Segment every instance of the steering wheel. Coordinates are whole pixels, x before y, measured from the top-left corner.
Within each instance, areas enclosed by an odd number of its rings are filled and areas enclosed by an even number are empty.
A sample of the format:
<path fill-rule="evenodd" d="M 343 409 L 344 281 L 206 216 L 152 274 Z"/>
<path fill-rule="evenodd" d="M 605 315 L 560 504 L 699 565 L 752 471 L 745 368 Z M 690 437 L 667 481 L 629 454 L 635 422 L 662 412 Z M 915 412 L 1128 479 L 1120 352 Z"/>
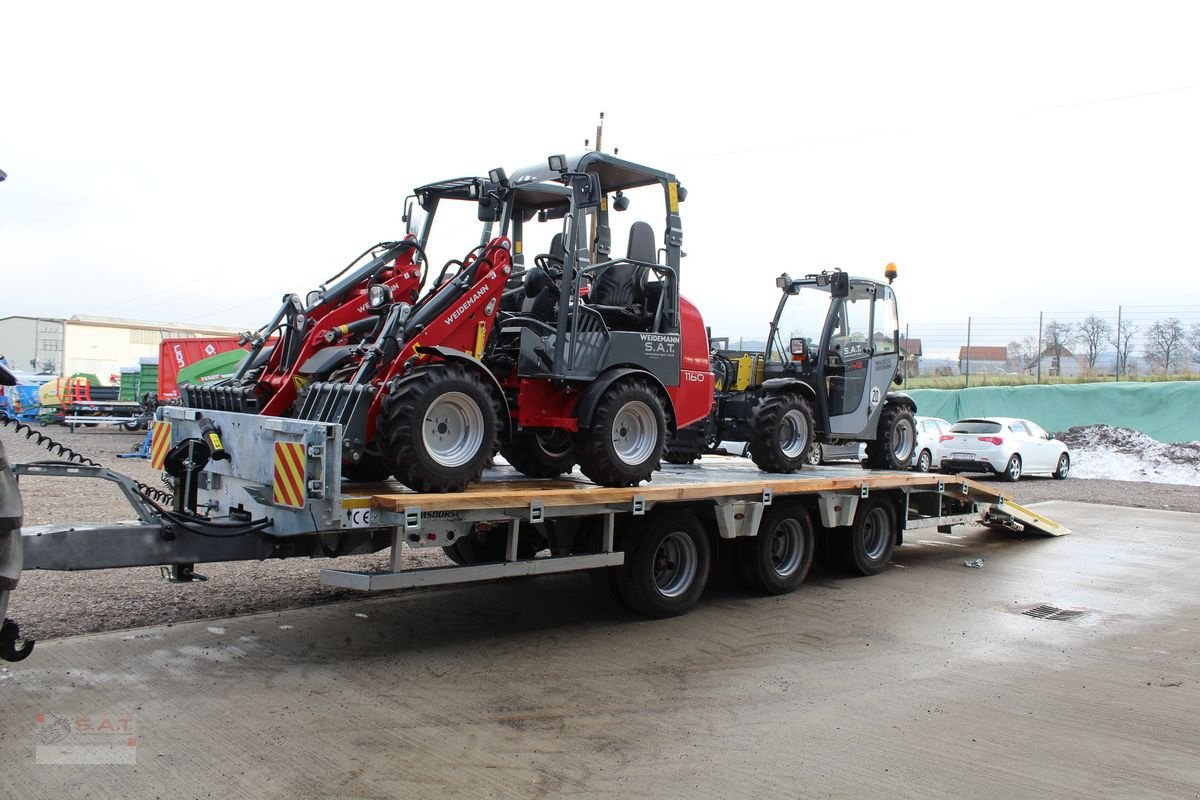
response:
<path fill-rule="evenodd" d="M 547 254 L 540 254 L 534 257 L 535 266 L 543 270 L 554 279 L 559 279 L 563 276 L 564 263 L 563 259 L 559 257 Z"/>

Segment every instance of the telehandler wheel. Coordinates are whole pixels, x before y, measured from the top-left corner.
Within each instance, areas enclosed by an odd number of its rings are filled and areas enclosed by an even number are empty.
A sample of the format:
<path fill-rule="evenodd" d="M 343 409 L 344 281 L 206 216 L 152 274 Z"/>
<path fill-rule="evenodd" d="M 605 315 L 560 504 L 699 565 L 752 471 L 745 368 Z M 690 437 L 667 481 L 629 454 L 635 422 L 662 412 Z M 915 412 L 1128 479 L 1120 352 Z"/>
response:
<path fill-rule="evenodd" d="M 891 505 L 881 498 L 869 498 L 858 505 L 853 524 L 847 529 L 841 529 L 831 535 L 831 544 L 839 550 L 843 567 L 853 573 L 866 576 L 875 575 L 887 568 L 894 550 L 897 536 L 896 516 Z"/>
<path fill-rule="evenodd" d="M 666 448 L 662 459 L 669 463 L 679 465 L 690 465 L 701 458 L 702 454 L 698 448 L 690 445 L 678 445 L 673 443 Z"/>
<path fill-rule="evenodd" d="M 707 533 L 694 515 L 686 511 L 673 511 L 639 518 L 638 525 L 625 538 L 625 563 L 617 569 L 617 585 L 622 600 L 633 610 L 647 616 L 661 618 L 680 615 L 691 609 L 699 599 L 706 586 L 711 566 L 711 549 Z"/>
<path fill-rule="evenodd" d="M 751 420 L 751 438 L 749 444 L 752 461 L 763 471 L 781 473 L 791 473 L 801 468 L 807 461 L 813 441 L 813 415 L 807 400 L 798 394 L 787 393 L 770 396 L 758 405 Z"/>
<path fill-rule="evenodd" d="M 600 485 L 613 487 L 634 486 L 650 477 L 660 463 L 667 436 L 666 415 L 662 399 L 647 381 L 635 378 L 617 383 L 603 394 L 594 412 L 590 428 L 582 429 L 576 436 L 576 451 L 581 470 L 589 479 Z"/>
<path fill-rule="evenodd" d="M 477 480 L 495 451 L 501 406 L 492 389 L 479 375 L 458 363 L 438 363 L 413 370 L 395 382 L 384 402 L 377 424 L 385 455 L 394 476 L 407 486 L 418 492 L 436 493 L 461 491 L 470 483 Z"/>
<path fill-rule="evenodd" d="M 761 523 L 757 536 L 736 540 L 738 565 L 741 576 L 748 586 L 766 594 L 777 595 L 792 592 L 803 582 L 811 567 L 815 550 L 813 527 L 808 512 L 799 504 L 782 504 L 772 507 Z"/>
<path fill-rule="evenodd" d="M 878 432 L 875 440 L 867 443 L 866 458 L 863 463 L 864 467 L 872 469 L 907 470 L 911 463 L 915 449 L 916 435 L 915 421 L 912 413 L 901 405 L 890 405 L 885 407 L 880 416 Z"/>
<path fill-rule="evenodd" d="M 526 429 L 516 433 L 506 442 L 500 444 L 500 454 L 516 469 L 526 476 L 536 478 L 554 478 L 571 471 L 575 464 L 575 449 L 569 432 L 559 429 Z"/>

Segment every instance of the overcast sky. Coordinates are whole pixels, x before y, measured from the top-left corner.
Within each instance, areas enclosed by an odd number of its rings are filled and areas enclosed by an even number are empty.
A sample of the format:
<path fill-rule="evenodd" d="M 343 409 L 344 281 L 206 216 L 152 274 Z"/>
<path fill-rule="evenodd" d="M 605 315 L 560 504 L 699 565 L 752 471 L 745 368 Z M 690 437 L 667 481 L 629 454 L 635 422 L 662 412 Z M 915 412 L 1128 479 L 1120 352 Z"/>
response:
<path fill-rule="evenodd" d="M 265 323 L 284 291 L 306 291 L 372 242 L 401 236 L 402 200 L 413 186 L 436 179 L 539 162 L 549 153 L 579 151 L 606 111 L 605 149 L 675 172 L 685 186 L 683 287 L 718 335 L 763 332 L 777 296 L 773 277 L 837 266 L 872 276 L 896 261 L 902 323 L 1109 309 L 1118 305 L 1200 305 L 1200 7 L 1193 3 L 937 3 L 831 4 L 481 3 L 195 4 L 8 4 L 0 17 L 0 166 L 10 177 L 0 188 L 0 316 L 89 314 L 252 327 Z"/>

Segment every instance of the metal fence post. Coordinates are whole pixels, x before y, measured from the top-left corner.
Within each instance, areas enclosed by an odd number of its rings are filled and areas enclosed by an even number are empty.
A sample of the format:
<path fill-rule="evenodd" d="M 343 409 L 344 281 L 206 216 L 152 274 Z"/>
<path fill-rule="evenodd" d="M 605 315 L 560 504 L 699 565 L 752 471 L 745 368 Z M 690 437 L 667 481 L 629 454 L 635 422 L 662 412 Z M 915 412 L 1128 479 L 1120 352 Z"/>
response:
<path fill-rule="evenodd" d="M 1042 347 L 1043 316 L 1044 312 L 1039 312 L 1039 320 L 1038 343 L 1037 352 L 1035 357 L 1037 364 L 1037 384 L 1040 385 L 1041 379 Z"/>
<path fill-rule="evenodd" d="M 971 337 L 972 321 L 970 315 L 968 319 L 967 338 L 967 342 L 965 364 L 965 379 L 964 388 L 969 388 L 969 384 L 971 357 Z"/>

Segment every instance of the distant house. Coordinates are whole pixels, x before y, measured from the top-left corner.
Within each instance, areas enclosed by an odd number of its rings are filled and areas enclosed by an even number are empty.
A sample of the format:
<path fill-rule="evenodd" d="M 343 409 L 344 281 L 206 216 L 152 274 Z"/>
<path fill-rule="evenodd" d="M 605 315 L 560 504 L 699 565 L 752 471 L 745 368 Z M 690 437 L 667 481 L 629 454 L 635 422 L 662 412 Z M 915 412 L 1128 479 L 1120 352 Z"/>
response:
<path fill-rule="evenodd" d="M 1040 375 L 1049 377 L 1062 376 L 1067 377 L 1080 375 L 1086 362 L 1080 364 L 1080 360 L 1065 347 L 1057 352 L 1048 348 L 1040 356 L 1027 370 L 1031 373 L 1037 373 L 1040 362 Z"/>
<path fill-rule="evenodd" d="M 1008 371 L 1008 352 L 1005 346 L 961 346 L 958 358 L 959 373 L 967 374 L 1002 374 Z"/>
<path fill-rule="evenodd" d="M 902 336 L 900 339 L 900 348 L 904 361 L 904 374 L 911 376 L 916 376 L 920 374 L 920 359 L 922 355 L 922 344 L 920 339 L 908 339 Z"/>

